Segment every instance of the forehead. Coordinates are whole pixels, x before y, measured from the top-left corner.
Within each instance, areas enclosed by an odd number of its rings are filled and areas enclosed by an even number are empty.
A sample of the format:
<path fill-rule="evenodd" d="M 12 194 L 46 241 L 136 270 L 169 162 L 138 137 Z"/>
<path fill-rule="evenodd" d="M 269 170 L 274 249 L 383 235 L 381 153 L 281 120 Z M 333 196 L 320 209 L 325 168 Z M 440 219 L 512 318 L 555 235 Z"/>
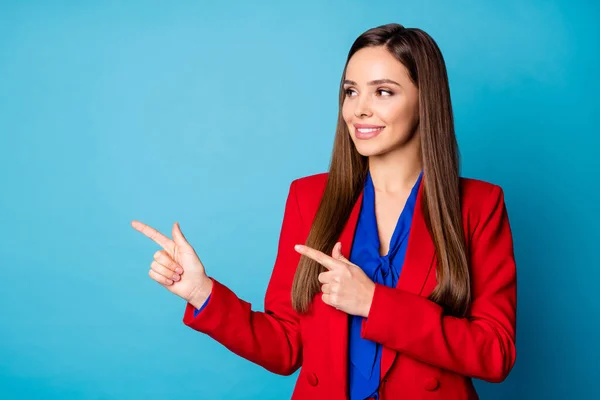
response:
<path fill-rule="evenodd" d="M 357 82 L 357 84 L 362 84 L 371 80 L 387 78 L 398 81 L 400 83 L 409 81 L 408 72 L 402 63 L 397 60 L 387 49 L 381 46 L 371 47 L 362 48 L 352 55 L 347 65 L 345 78 Z"/>

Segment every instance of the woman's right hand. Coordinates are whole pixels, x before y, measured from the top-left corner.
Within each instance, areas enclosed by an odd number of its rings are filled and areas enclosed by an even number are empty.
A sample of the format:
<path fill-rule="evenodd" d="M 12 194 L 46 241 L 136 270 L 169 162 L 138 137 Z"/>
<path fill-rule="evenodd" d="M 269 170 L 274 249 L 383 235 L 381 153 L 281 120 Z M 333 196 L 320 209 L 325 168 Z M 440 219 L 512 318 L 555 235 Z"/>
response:
<path fill-rule="evenodd" d="M 154 255 L 154 259 L 150 265 L 149 276 L 168 290 L 189 302 L 197 308 L 204 302 L 211 292 L 212 288 L 212 281 L 207 275 L 204 267 L 192 246 L 186 240 L 177 222 L 173 224 L 172 232 L 173 240 L 162 234 L 155 229 L 141 222 L 132 220 L 132 227 L 159 244 L 164 249 L 157 251 Z"/>

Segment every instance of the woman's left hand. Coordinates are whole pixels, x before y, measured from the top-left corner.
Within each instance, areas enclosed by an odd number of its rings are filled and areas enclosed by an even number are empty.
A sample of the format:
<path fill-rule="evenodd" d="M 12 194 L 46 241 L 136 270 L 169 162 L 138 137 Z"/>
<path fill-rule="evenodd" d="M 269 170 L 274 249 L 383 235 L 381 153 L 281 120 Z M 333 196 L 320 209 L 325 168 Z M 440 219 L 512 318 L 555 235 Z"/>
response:
<path fill-rule="evenodd" d="M 321 287 L 323 302 L 349 314 L 360 316 L 367 317 L 370 309 L 375 288 L 375 284 L 364 272 L 360 267 L 352 263 L 341 254 L 341 243 L 339 241 L 334 247 L 330 256 L 318 250 L 302 245 L 296 245 L 295 250 L 299 253 L 308 257 L 316 261 L 329 270 L 319 274 L 318 279 L 323 284 Z"/>

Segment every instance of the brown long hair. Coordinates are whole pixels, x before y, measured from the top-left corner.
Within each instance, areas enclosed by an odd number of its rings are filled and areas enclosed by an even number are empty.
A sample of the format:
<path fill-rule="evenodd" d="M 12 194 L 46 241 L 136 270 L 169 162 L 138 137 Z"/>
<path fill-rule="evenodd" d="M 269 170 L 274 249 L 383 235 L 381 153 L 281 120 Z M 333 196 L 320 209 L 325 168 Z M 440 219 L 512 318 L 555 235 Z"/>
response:
<path fill-rule="evenodd" d="M 367 30 L 356 39 L 349 52 L 343 72 L 339 92 L 339 110 L 335 138 L 326 187 L 306 242 L 309 246 L 330 254 L 343 229 L 362 190 L 368 169 L 368 158 L 357 152 L 342 114 L 342 107 L 345 96 L 343 86 L 348 62 L 355 52 L 364 47 L 383 46 L 405 66 L 412 81 L 419 90 L 419 122 L 423 168 L 423 192 L 421 197 L 424 219 L 435 246 L 437 259 L 436 274 L 438 284 L 428 298 L 442 306 L 447 314 L 461 317 L 466 315 L 471 301 L 470 278 L 461 215 L 459 165 L 459 152 L 455 134 L 448 79 L 444 59 L 435 41 L 424 31 L 392 23 Z M 292 288 L 292 306 L 299 313 L 307 312 L 315 295 L 320 293 L 319 273 L 325 271 L 324 267 L 308 257 L 302 256 L 297 267 Z"/>

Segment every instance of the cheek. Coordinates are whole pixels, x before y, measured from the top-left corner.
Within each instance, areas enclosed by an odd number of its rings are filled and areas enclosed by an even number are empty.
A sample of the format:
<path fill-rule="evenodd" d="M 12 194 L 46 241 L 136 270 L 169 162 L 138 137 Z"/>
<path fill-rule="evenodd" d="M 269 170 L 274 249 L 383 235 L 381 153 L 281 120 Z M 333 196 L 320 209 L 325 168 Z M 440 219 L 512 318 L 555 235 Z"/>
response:
<path fill-rule="evenodd" d="M 343 106 L 342 109 L 342 117 L 347 128 L 351 136 L 354 137 L 352 133 L 354 129 L 352 125 L 354 116 L 353 110 L 348 106 Z"/>
<path fill-rule="evenodd" d="M 405 127 L 412 126 L 416 116 L 414 106 L 403 103 L 395 104 L 391 105 L 384 110 L 382 110 L 382 119 L 387 123 L 394 126 L 402 129 Z"/>
<path fill-rule="evenodd" d="M 346 102 L 344 102 L 342 106 L 342 116 L 343 118 L 346 123 L 347 124 L 352 121 L 353 112 L 351 109 L 350 105 Z"/>

